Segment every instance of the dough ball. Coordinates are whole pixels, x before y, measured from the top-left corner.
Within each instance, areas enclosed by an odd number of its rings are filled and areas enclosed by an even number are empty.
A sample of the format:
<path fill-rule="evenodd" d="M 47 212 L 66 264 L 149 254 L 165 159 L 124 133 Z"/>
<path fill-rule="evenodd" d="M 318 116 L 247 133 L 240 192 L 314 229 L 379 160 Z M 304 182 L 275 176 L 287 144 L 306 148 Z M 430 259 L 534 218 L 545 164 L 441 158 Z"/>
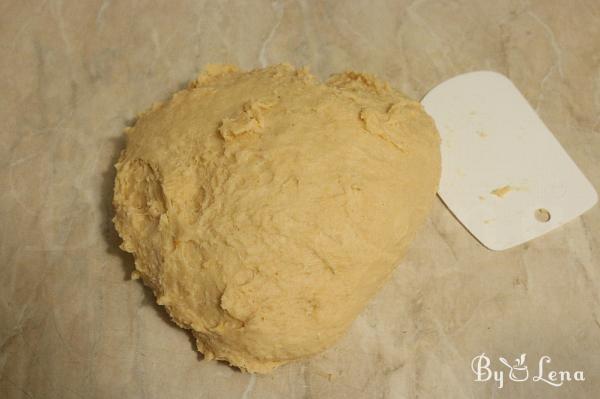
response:
<path fill-rule="evenodd" d="M 205 359 L 221 359 L 248 372 L 269 372 L 276 366 L 321 352 L 338 340 L 400 261 L 431 206 L 440 176 L 439 138 L 434 124 L 419 105 L 369 75 L 351 72 L 334 75 L 323 85 L 306 70 L 282 64 L 245 73 L 232 66 L 209 66 L 189 87 L 141 115 L 133 128 L 127 130 L 127 145 L 118 162 L 114 198 L 116 228 L 123 240 L 122 249 L 134 254 L 136 272 L 179 326 L 191 330 Z"/>

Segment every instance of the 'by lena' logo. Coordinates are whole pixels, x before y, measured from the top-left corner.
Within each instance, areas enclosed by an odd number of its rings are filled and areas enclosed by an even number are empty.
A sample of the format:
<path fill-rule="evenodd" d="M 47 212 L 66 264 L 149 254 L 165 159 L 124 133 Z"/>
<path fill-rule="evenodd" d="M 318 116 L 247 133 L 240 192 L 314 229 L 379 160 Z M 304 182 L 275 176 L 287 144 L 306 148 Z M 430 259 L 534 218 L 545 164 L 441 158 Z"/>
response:
<path fill-rule="evenodd" d="M 515 382 L 523 382 L 529 380 L 530 376 L 529 369 L 526 363 L 526 354 L 524 353 L 514 360 L 513 365 L 505 357 L 499 357 L 498 361 L 503 365 L 502 369 L 493 369 L 491 360 L 484 352 L 479 355 L 474 357 L 471 363 L 471 367 L 475 377 L 475 382 L 484 382 L 492 380 L 496 382 L 499 389 L 503 388 L 507 374 L 509 380 Z M 532 376 L 531 380 L 534 382 L 543 382 L 554 387 L 561 387 L 565 382 L 574 381 L 585 381 L 585 379 L 583 371 L 559 371 L 553 370 L 548 366 L 551 362 L 550 356 L 544 355 L 539 359 L 537 371 L 532 369 Z"/>

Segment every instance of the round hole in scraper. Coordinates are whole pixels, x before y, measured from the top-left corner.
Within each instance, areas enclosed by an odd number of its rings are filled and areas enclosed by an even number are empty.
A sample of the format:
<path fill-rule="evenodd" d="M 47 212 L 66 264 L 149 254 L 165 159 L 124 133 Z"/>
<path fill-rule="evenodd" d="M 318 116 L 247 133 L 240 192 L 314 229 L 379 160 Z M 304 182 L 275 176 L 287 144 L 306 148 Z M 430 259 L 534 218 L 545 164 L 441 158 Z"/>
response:
<path fill-rule="evenodd" d="M 534 215 L 535 219 L 540 222 L 542 223 L 546 223 L 551 220 L 551 215 L 549 211 L 544 208 L 540 208 L 535 210 Z"/>

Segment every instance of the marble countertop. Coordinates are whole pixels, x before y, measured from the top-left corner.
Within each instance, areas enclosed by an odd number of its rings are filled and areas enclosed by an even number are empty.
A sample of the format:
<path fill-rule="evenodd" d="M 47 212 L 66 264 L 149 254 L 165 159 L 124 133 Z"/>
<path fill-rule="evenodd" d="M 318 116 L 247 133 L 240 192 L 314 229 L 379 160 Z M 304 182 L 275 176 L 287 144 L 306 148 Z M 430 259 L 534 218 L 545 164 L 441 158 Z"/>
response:
<path fill-rule="evenodd" d="M 541 1 L 308 1 L 11 1 L 0 3 L 0 243 L 0 398 L 462 398 L 591 398 L 600 391 L 600 206 L 540 239 L 504 252 L 490 252 L 478 244 L 439 201 L 405 261 L 340 342 L 330 350 L 308 361 L 285 366 L 268 376 L 250 376 L 217 362 L 201 361 L 187 333 L 175 327 L 142 284 L 128 280 L 133 260 L 117 249 L 119 241 L 110 222 L 114 160 L 123 145 L 122 129 L 141 111 L 185 85 L 205 63 L 228 62 L 251 68 L 284 61 L 308 66 L 322 78 L 346 68 L 374 73 L 416 99 L 440 82 L 462 72 L 488 68 L 509 75 L 596 188 L 600 188 L 600 4 L 597 0 Z M 506 375 L 502 389 L 494 381 L 476 382 L 471 360 L 483 352 L 491 358 L 493 370 L 505 370 L 497 357 L 513 359 L 526 352 L 530 380 L 516 383 Z M 553 370 L 584 371 L 585 381 L 569 381 L 558 387 L 532 379 L 544 354 L 552 358 L 543 373 Z"/>

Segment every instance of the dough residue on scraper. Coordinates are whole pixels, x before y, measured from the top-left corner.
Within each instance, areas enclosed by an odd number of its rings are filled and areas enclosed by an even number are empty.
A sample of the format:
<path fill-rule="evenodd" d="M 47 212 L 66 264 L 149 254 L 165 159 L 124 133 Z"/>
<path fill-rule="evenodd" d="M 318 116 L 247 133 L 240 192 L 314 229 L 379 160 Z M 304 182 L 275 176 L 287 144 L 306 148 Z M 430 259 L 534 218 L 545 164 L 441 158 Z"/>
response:
<path fill-rule="evenodd" d="M 355 72 L 340 73 L 322 84 L 306 70 L 283 64 L 246 72 L 232 66 L 209 66 L 189 87 L 140 116 L 134 127 L 127 130 L 127 144 L 116 166 L 114 204 L 116 211 L 114 223 L 123 240 L 122 249 L 134 254 L 136 274 L 153 290 L 159 304 L 163 304 L 176 324 L 193 332 L 199 349 L 207 359 L 221 359 L 249 372 L 268 372 L 280 364 L 314 355 L 335 343 L 398 264 L 432 204 L 440 176 L 439 138 L 433 122 L 418 104 L 371 76 Z"/>
<path fill-rule="evenodd" d="M 491 194 L 498 197 L 499 198 L 504 198 L 510 193 L 518 191 L 527 191 L 527 187 L 525 186 L 524 186 L 503 185 L 490 191 L 490 195 Z"/>
<path fill-rule="evenodd" d="M 508 185 L 504 185 L 495 189 L 493 189 L 490 193 L 500 198 L 503 198 L 512 191 L 514 190 L 514 188 Z"/>

